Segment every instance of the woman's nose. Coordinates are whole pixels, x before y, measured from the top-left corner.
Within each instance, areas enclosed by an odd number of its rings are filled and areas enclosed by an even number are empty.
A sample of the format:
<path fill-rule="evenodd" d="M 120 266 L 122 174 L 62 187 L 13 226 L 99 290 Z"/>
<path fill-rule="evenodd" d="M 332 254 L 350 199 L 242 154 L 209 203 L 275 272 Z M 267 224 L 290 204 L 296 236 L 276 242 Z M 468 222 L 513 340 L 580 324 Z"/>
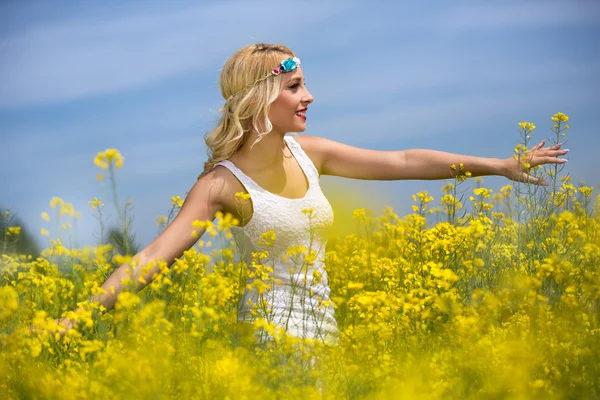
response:
<path fill-rule="evenodd" d="M 311 93 L 307 90 L 306 89 L 306 94 L 304 98 L 304 102 L 311 104 L 314 100 L 314 98 Z"/>

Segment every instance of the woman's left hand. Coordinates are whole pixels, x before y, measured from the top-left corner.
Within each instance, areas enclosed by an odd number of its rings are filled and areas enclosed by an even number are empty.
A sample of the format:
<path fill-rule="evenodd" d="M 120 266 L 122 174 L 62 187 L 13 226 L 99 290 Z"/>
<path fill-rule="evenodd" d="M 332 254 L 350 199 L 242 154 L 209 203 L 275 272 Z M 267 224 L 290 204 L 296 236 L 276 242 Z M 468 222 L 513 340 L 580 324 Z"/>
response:
<path fill-rule="evenodd" d="M 550 147 L 544 148 L 545 140 L 543 140 L 538 144 L 531 148 L 523 159 L 519 160 L 513 158 L 505 159 L 506 170 L 505 176 L 514 181 L 530 183 L 545 186 L 549 185 L 543 178 L 533 176 L 528 173 L 531 167 L 547 164 L 565 164 L 567 160 L 555 156 L 561 156 L 566 154 L 569 150 L 560 149 L 562 143 L 557 144 Z"/>

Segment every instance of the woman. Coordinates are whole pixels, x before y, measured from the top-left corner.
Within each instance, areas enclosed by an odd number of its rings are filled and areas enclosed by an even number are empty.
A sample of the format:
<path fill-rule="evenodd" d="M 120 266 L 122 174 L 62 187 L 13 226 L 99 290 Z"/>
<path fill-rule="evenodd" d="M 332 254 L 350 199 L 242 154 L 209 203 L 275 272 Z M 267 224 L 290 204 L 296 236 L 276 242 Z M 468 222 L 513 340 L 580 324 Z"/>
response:
<path fill-rule="evenodd" d="M 323 261 L 328 228 L 333 220 L 332 208 L 319 187 L 319 175 L 332 175 L 357 179 L 381 180 L 418 179 L 445 179 L 457 174 L 449 166 L 461 163 L 473 176 L 500 175 L 516 181 L 547 185 L 542 179 L 527 175 L 528 168 L 514 158 L 498 159 L 474 157 L 429 150 L 379 151 L 357 148 L 315 136 L 285 136 L 290 132 L 305 132 L 307 109 L 314 99 L 306 87 L 300 61 L 291 50 L 282 45 L 258 44 L 241 48 L 227 60 L 220 74 L 220 90 L 225 100 L 219 125 L 206 136 L 209 158 L 200 177 L 190 191 L 179 214 L 161 235 L 134 257 L 134 277 L 136 282 L 142 274 L 142 266 L 160 258 L 170 264 L 197 241 L 198 235 L 204 234 L 204 228 L 192 228 L 193 221 L 213 220 L 217 212 L 231 213 L 242 222 L 232 230 L 239 250 L 245 257 L 248 265 L 252 265 L 251 254 L 268 249 L 272 258 L 272 286 L 260 296 L 258 290 L 246 290 L 240 305 L 239 320 L 249 321 L 259 315 L 284 328 L 292 335 L 336 342 L 337 331 Z M 130 265 L 126 264 L 117 269 L 102 286 L 106 294 L 91 298 L 111 310 L 124 287 L 121 281 Z M 529 151 L 529 166 L 567 162 L 555 156 L 565 155 L 567 150 L 560 150 L 560 144 L 545 149 L 543 141 Z M 300 260 L 289 255 L 288 248 L 301 244 L 307 251 Z M 160 269 L 154 266 L 142 276 L 148 284 Z M 66 328 L 62 334 L 72 327 L 72 321 L 63 318 Z M 240 205 L 238 192 L 243 192 L 247 200 Z M 255 280 L 251 270 L 249 282 L 251 287 Z M 139 284 L 140 291 L 146 284 Z"/>

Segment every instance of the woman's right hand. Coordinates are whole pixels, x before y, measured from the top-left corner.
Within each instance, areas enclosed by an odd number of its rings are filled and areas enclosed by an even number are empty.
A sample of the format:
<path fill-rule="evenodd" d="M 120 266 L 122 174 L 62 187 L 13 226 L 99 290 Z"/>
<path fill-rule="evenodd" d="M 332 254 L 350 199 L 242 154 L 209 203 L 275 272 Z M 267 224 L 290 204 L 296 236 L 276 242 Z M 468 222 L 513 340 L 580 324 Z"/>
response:
<path fill-rule="evenodd" d="M 61 337 L 62 337 L 71 329 L 77 325 L 77 322 L 69 319 L 65 317 L 61 318 L 55 319 L 54 320 L 58 327 L 62 323 L 64 326 L 64 328 L 59 328 L 58 332 Z M 29 327 L 29 331 L 32 335 L 39 332 L 43 332 L 41 331 L 45 330 L 36 325 L 33 325 Z"/>
<path fill-rule="evenodd" d="M 60 326 L 61 322 L 65 327 L 66 328 L 60 328 L 58 332 L 61 338 L 71 329 L 77 325 L 77 322 L 69 319 L 65 317 L 62 318 L 56 319 L 55 318 L 55 322 Z"/>

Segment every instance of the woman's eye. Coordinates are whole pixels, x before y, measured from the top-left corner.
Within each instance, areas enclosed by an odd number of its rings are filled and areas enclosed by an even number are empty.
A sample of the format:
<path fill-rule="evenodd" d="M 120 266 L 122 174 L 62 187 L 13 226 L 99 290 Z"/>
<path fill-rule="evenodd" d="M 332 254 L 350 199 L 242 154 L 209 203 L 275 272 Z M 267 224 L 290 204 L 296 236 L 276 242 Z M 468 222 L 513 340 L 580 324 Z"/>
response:
<path fill-rule="evenodd" d="M 297 84 L 295 84 L 291 86 L 290 85 L 290 89 L 295 89 L 299 87 L 299 86 L 298 82 Z"/>

